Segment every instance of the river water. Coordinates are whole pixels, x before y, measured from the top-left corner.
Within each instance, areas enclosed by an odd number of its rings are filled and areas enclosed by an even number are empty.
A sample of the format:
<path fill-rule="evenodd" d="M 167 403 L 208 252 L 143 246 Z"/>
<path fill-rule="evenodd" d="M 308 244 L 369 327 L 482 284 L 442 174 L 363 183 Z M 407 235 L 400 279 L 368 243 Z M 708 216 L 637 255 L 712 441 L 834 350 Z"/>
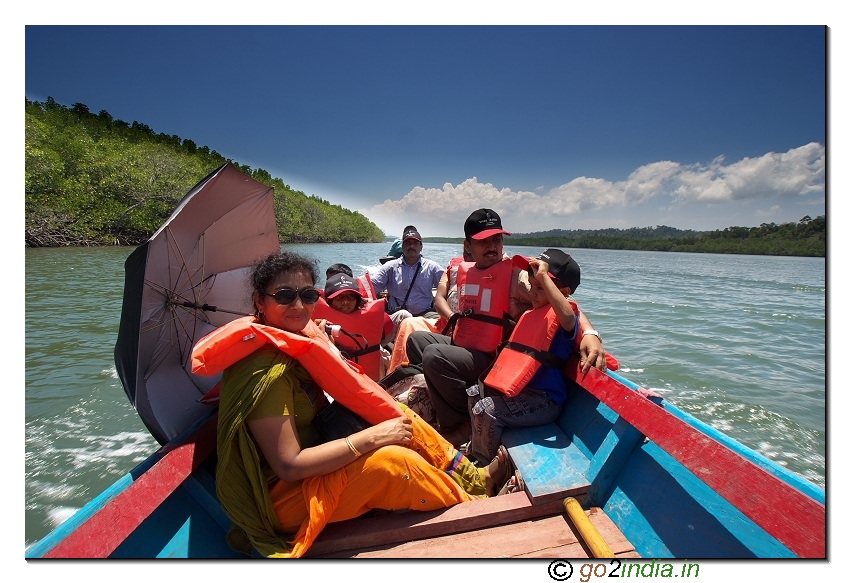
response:
<path fill-rule="evenodd" d="M 640 385 L 663 394 L 669 402 L 824 488 L 826 438 L 825 259 L 567 249 L 582 267 L 582 279 L 574 297 L 603 336 L 605 348 L 619 359 L 622 375 Z M 132 248 L 26 249 L 25 546 L 37 541 L 158 448 L 131 406 L 116 375 L 113 353 L 120 315 L 123 287 L 123 263 Z M 390 244 L 293 245 L 285 247 L 317 258 L 322 272 L 330 263 L 346 262 L 358 275 L 367 269 L 375 270 Z M 423 254 L 443 265 L 460 252 L 460 245 L 425 243 Z M 543 249 L 505 246 L 507 254 L 536 254 Z"/>

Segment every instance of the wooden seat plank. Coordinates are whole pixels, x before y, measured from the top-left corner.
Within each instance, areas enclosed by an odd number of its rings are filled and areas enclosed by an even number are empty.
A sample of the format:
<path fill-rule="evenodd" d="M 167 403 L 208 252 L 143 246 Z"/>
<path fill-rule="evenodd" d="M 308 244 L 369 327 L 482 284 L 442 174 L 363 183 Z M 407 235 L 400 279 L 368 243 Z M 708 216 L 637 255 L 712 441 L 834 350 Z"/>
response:
<path fill-rule="evenodd" d="M 378 517 L 360 518 L 327 525 L 305 556 L 314 557 L 349 549 L 363 548 L 429 538 L 524 520 L 563 512 L 560 502 L 533 506 L 524 492 L 510 494 L 458 504 L 449 508 L 426 512 L 407 511 L 394 513 Z"/>
<path fill-rule="evenodd" d="M 428 539 L 355 549 L 325 554 L 322 558 L 589 558 L 589 552 L 564 514 L 535 518 L 490 528 L 454 534 L 448 534 Z M 609 546 L 618 557 L 638 557 L 632 545 L 600 509 L 594 508 L 587 512 L 591 521 L 600 530 Z"/>

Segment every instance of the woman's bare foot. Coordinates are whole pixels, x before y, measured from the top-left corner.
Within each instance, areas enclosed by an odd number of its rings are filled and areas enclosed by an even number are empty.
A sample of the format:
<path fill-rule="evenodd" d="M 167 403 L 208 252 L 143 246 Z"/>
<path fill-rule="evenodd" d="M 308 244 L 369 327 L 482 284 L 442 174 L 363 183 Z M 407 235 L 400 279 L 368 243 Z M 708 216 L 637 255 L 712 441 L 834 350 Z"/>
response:
<path fill-rule="evenodd" d="M 486 488 L 486 492 L 489 497 L 495 496 L 503 483 L 505 483 L 509 469 L 509 463 L 507 457 L 507 453 L 504 447 L 500 447 L 496 456 L 490 464 L 485 467 Z"/>

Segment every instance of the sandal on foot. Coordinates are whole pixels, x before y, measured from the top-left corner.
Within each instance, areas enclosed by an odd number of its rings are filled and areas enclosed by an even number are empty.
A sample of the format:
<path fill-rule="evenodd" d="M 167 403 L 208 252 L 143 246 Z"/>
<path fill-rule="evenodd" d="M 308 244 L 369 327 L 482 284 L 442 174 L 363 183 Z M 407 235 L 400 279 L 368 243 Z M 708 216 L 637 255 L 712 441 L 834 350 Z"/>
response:
<path fill-rule="evenodd" d="M 500 490 L 497 495 L 512 494 L 518 492 L 522 492 L 526 490 L 526 486 L 520 470 L 517 469 Z"/>
<path fill-rule="evenodd" d="M 516 474 L 516 469 L 506 449 L 503 445 L 499 445 L 497 456 L 494 459 L 494 461 L 498 459 L 498 453 L 502 453 L 507 467 L 506 468 L 504 482 L 497 483 L 494 489 L 495 495 L 498 495 L 506 493 L 506 489 L 512 478 Z"/>

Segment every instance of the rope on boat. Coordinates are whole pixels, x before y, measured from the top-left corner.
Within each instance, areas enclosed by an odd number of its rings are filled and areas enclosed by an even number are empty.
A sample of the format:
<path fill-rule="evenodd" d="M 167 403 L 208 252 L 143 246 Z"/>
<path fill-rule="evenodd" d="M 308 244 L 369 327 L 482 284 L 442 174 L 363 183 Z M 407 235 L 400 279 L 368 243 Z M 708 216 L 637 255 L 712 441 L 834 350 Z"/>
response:
<path fill-rule="evenodd" d="M 615 558 L 615 556 L 597 529 L 591 522 L 585 513 L 579 502 L 574 497 L 567 497 L 563 502 L 564 509 L 572 521 L 594 558 Z"/>

